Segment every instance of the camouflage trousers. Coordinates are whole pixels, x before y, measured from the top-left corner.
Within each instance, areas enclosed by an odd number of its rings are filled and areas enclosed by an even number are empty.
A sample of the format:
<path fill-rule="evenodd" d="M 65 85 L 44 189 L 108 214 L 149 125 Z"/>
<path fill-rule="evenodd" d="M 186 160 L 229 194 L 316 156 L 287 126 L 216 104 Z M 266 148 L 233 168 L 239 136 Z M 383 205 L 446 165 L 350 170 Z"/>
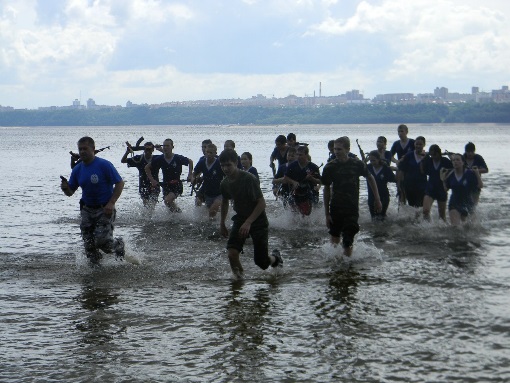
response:
<path fill-rule="evenodd" d="M 96 254 L 99 249 L 107 253 L 118 252 L 124 247 L 121 239 L 114 239 L 113 234 L 116 211 L 114 210 L 111 216 L 107 217 L 103 212 L 103 207 L 94 208 L 83 206 L 80 212 L 81 214 L 81 222 L 80 227 L 86 253 L 88 258 L 89 257 Z"/>

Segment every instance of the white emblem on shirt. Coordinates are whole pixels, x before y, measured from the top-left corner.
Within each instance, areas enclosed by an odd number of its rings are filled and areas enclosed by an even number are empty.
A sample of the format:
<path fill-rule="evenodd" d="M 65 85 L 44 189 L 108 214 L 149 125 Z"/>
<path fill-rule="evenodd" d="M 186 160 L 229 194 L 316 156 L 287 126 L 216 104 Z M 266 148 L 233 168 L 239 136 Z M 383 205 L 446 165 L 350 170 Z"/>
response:
<path fill-rule="evenodd" d="M 99 182 L 99 178 L 97 174 L 92 174 L 90 179 L 93 184 L 97 184 Z"/>

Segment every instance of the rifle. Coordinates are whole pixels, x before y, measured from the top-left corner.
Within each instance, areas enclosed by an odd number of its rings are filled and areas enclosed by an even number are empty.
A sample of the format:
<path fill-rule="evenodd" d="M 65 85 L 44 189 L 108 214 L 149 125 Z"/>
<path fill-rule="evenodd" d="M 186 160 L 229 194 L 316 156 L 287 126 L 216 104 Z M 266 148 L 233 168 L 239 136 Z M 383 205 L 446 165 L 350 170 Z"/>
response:
<path fill-rule="evenodd" d="M 71 151 L 69 153 L 71 156 L 71 162 L 70 164 L 72 170 L 81 160 L 79 154 Z M 105 150 L 106 149 L 110 149 L 110 146 L 107 146 L 102 148 L 94 150 L 94 154 L 96 154 Z"/>
<path fill-rule="evenodd" d="M 74 153 L 73 151 L 69 151 L 69 153 L 73 159 L 77 160 L 75 161 L 79 160 L 80 157 L 78 153 Z M 94 152 L 96 154 L 103 151 L 107 149 L 110 149 L 110 146 L 107 146 L 99 149 L 95 149 Z"/>
<path fill-rule="evenodd" d="M 105 150 L 106 149 L 110 149 L 110 146 L 108 146 L 98 149 L 95 150 L 95 154 L 96 154 Z"/>
<path fill-rule="evenodd" d="M 136 151 L 144 150 L 144 145 L 140 146 L 141 142 L 145 139 L 144 138 L 142 135 L 137 141 L 135 145 L 136 146 L 132 146 L 128 141 L 125 142 L 127 147 L 129 147 L 131 150 Z"/>
<path fill-rule="evenodd" d="M 194 191 L 196 193 L 200 188 L 203 182 L 203 178 L 200 182 L 197 182 L 193 184 L 192 183 L 190 196 L 193 196 Z"/>
<path fill-rule="evenodd" d="M 366 159 L 365 154 L 360 145 L 358 141 L 358 139 L 356 139 L 356 143 L 359 149 L 361 157 L 363 162 L 366 162 Z"/>

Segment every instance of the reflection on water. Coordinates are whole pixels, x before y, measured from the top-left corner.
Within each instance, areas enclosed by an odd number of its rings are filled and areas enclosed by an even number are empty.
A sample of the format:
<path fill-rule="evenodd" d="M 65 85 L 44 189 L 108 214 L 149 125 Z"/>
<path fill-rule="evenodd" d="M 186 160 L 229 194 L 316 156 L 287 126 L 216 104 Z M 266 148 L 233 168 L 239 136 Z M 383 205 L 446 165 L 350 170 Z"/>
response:
<path fill-rule="evenodd" d="M 332 272 L 329 278 L 329 288 L 327 291 L 328 297 L 333 301 L 345 307 L 345 309 L 349 309 L 355 301 L 356 291 L 356 287 L 363 276 L 352 267 L 347 266 L 348 267 L 343 267 L 336 271 Z"/>
<path fill-rule="evenodd" d="M 455 238 L 449 241 L 446 241 L 446 245 L 448 250 L 447 259 L 448 263 L 466 271 L 475 272 L 484 256 L 483 249 L 477 235 L 470 236 L 467 238 L 463 233 L 462 238 Z"/>
<path fill-rule="evenodd" d="M 113 336 L 123 330 L 119 325 L 119 316 L 116 311 L 112 306 L 118 303 L 118 295 L 113 293 L 108 289 L 104 287 L 97 287 L 93 278 L 85 278 L 82 289 L 82 293 L 75 299 L 82 305 L 80 306 L 88 311 L 85 318 L 76 324 L 76 329 L 83 333 L 82 343 L 92 345 L 102 345 L 112 340 Z"/>
<path fill-rule="evenodd" d="M 250 291 L 243 291 L 243 282 L 232 282 L 232 296 L 227 300 L 224 310 L 224 321 L 219 331 L 225 335 L 225 345 L 221 363 L 230 370 L 229 377 L 234 380 L 246 381 L 250 380 L 259 381 L 263 378 L 263 367 L 270 362 L 267 349 L 270 345 L 269 333 L 273 331 L 270 321 L 267 317 L 270 307 L 270 286 L 266 285 L 252 286 Z"/>

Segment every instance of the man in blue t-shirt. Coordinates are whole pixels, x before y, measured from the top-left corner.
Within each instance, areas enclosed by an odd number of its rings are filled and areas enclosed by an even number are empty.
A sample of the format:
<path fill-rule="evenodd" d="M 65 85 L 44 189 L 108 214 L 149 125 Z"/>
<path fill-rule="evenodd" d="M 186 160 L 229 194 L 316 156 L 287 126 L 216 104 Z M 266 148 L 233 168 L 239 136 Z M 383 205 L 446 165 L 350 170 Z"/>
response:
<path fill-rule="evenodd" d="M 82 187 L 82 196 L 80 203 L 81 222 L 80 227 L 87 257 L 94 263 L 98 263 L 102 256 L 99 250 L 109 253 L 114 252 L 118 258 L 124 258 L 124 243 L 122 238 L 113 238 L 113 225 L 115 218 L 115 204 L 122 192 L 125 183 L 115 168 L 109 161 L 95 156 L 95 144 L 93 139 L 89 137 L 82 137 L 78 142 L 78 149 L 81 160 L 72 170 L 69 182 L 62 176 L 61 189 L 68 196 L 72 196 L 78 187 Z"/>

